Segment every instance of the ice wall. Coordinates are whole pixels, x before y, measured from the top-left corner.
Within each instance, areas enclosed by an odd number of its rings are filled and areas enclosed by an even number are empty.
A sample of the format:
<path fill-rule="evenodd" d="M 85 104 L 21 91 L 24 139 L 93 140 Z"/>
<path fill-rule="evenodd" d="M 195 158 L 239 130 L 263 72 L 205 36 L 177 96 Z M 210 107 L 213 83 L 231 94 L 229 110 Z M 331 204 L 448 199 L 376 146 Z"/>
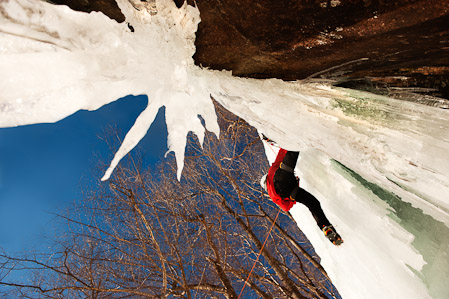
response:
<path fill-rule="evenodd" d="M 272 94 L 258 102 L 241 96 L 227 97 L 229 107 L 286 148 L 302 150 L 296 171 L 302 179 L 300 185 L 319 199 L 326 214 L 346 241 L 341 248 L 334 247 L 321 234 L 308 210 L 299 204 L 294 207 L 292 213 L 299 226 L 306 234 L 322 259 L 321 263 L 344 298 L 449 298 L 449 290 L 446 283 L 449 276 L 449 254 L 448 201 L 446 197 L 448 137 L 448 111 L 405 103 L 371 94 L 347 90 L 338 90 L 344 94 L 328 93 L 324 87 L 317 86 L 313 93 L 310 85 L 297 85 L 301 95 L 288 99 L 292 94 L 286 87 L 282 88 L 284 99 L 277 98 Z M 275 155 L 272 148 L 266 148 L 267 157 L 272 161 Z"/>
<path fill-rule="evenodd" d="M 171 0 L 157 0 L 149 11 L 143 3 L 138 11 L 127 0 L 116 0 L 133 29 L 132 33 L 126 24 L 118 24 L 99 13 L 87 14 L 73 11 L 66 7 L 33 0 L 0 0 L 0 127 L 6 127 L 45 122 L 55 122 L 81 109 L 94 110 L 127 94 L 148 94 L 149 106 L 138 118 L 114 158 L 103 179 L 107 179 L 121 158 L 137 144 L 151 125 L 160 106 L 165 106 L 169 149 L 175 152 L 180 177 L 187 132 L 192 131 L 202 140 L 204 129 L 198 116 L 205 120 L 206 129 L 218 134 L 218 127 L 210 96 L 288 149 L 301 150 L 301 158 L 297 170 L 302 178 L 302 186 L 318 197 L 324 209 L 345 240 L 344 246 L 337 248 L 332 246 L 317 228 L 308 212 L 297 205 L 292 212 L 320 255 L 323 265 L 344 298 L 447 298 L 448 292 L 444 282 L 449 278 L 445 262 L 449 251 L 447 235 L 449 203 L 447 196 L 449 192 L 449 111 L 344 89 L 334 89 L 322 84 L 236 78 L 227 72 L 216 72 L 196 67 L 193 62 L 195 32 L 200 19 L 198 10 L 187 5 L 178 10 Z"/>

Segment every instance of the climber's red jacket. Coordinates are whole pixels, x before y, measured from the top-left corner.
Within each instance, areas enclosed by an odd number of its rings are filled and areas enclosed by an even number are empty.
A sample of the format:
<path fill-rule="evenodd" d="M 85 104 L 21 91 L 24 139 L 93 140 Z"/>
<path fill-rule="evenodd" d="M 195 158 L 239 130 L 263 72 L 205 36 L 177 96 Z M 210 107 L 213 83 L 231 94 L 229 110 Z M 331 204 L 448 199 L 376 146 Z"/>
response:
<path fill-rule="evenodd" d="M 283 198 L 279 195 L 276 193 L 273 181 L 276 170 L 279 169 L 280 165 L 284 158 L 287 152 L 288 151 L 284 149 L 280 149 L 276 158 L 276 159 L 269 169 L 267 177 L 267 190 L 270 197 L 273 201 L 274 202 L 280 206 L 284 211 L 289 211 L 296 202 L 296 201 L 289 198 Z"/>

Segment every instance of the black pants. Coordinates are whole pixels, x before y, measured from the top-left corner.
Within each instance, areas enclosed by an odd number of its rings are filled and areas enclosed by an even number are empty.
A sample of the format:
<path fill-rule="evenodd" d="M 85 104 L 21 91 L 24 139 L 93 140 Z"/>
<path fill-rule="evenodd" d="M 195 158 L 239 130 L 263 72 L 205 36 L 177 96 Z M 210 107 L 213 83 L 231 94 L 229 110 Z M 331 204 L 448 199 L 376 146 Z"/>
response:
<path fill-rule="evenodd" d="M 283 159 L 282 164 L 286 166 L 285 169 L 279 168 L 276 172 L 274 178 L 274 186 L 277 193 L 284 198 L 288 198 L 292 197 L 295 201 L 303 204 L 310 210 L 320 229 L 331 224 L 324 213 L 318 200 L 311 194 L 305 190 L 299 187 L 298 182 L 293 172 L 300 152 L 294 152 L 288 151 Z"/>

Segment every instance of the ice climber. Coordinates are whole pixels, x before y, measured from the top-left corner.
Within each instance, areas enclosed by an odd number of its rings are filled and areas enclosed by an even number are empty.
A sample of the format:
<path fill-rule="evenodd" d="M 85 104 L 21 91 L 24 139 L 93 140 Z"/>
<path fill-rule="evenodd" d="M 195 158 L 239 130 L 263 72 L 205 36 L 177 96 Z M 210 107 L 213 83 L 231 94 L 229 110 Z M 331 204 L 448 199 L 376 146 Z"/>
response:
<path fill-rule="evenodd" d="M 261 184 L 264 189 L 269 195 L 271 199 L 285 211 L 289 211 L 296 202 L 302 203 L 310 210 L 318 225 L 328 239 L 337 246 L 343 243 L 343 241 L 325 215 L 318 200 L 310 193 L 299 187 L 299 179 L 294 174 L 294 169 L 296 165 L 299 154 L 299 152 L 288 151 L 281 148 L 278 153 L 275 161 L 271 166 L 267 174 L 264 175 L 261 180 Z"/>

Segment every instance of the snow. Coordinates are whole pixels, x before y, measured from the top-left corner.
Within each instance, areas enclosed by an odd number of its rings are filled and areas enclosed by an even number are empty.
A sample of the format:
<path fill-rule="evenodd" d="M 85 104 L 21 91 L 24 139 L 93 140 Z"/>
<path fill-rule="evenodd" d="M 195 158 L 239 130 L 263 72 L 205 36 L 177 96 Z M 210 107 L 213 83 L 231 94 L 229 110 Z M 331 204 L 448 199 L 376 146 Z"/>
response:
<path fill-rule="evenodd" d="M 80 13 L 63 6 L 55 6 L 42 1 L 26 0 L 0 1 L 0 128 L 47 122 L 55 122 L 81 109 L 94 110 L 128 94 L 148 94 L 149 103 L 126 136 L 102 180 L 108 179 L 121 158 L 131 150 L 147 132 L 161 106 L 165 106 L 169 151 L 175 152 L 179 179 L 182 171 L 186 135 L 191 131 L 202 141 L 206 129 L 218 135 L 219 131 L 211 96 L 228 109 L 286 148 L 302 151 L 296 170 L 301 178 L 301 185 L 319 199 L 326 214 L 345 240 L 343 246 L 335 247 L 324 238 L 307 209 L 297 204 L 291 211 L 321 258 L 321 262 L 343 298 L 449 298 L 446 282 L 449 277 L 449 201 L 446 196 L 449 192 L 449 111 L 396 100 L 363 92 L 332 88 L 321 82 L 284 82 L 276 79 L 264 80 L 237 78 L 226 72 L 212 71 L 195 66 L 193 60 L 195 34 L 200 18 L 198 9 L 185 5 L 179 10 L 171 0 L 156 0 L 156 8 L 150 3 L 133 3 L 137 10 L 127 0 L 116 0 L 135 32 L 131 32 L 126 23 L 119 24 L 100 13 Z M 267 157 L 273 160 L 275 153 L 267 147 Z"/>

